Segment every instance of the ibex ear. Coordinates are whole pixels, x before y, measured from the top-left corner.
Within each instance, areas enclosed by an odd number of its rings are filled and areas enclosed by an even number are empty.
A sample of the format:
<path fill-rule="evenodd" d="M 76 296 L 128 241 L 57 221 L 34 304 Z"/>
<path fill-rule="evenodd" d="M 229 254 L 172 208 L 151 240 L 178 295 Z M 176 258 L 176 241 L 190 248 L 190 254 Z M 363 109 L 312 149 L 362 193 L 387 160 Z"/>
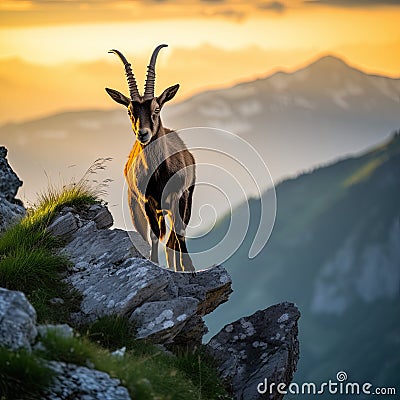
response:
<path fill-rule="evenodd" d="M 170 87 L 165 90 L 157 99 L 157 101 L 161 108 L 164 104 L 164 103 L 170 100 L 174 97 L 178 90 L 180 86 L 181 85 L 177 84 L 175 85 Z"/>
<path fill-rule="evenodd" d="M 113 89 L 107 88 L 105 88 L 105 89 L 112 99 L 118 103 L 128 107 L 130 103 L 130 99 L 121 93 Z"/>

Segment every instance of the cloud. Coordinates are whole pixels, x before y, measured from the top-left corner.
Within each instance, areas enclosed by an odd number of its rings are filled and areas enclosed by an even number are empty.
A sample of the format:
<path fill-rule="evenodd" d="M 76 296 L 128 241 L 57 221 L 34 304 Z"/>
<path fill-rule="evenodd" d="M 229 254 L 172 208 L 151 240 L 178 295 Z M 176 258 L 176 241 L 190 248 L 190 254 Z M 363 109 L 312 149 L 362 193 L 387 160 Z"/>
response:
<path fill-rule="evenodd" d="M 280 13 L 284 12 L 286 8 L 285 4 L 279 1 L 265 1 L 267 2 L 262 2 L 257 4 L 257 8 L 264 10 L 274 11 L 275 12 Z"/>
<path fill-rule="evenodd" d="M 234 8 L 224 7 L 226 8 L 218 8 L 211 10 L 210 10 L 203 12 L 203 15 L 210 16 L 219 16 L 235 20 L 240 21 L 245 18 L 247 14 L 242 10 Z"/>
<path fill-rule="evenodd" d="M 400 0 L 306 0 L 302 3 L 310 5 L 327 5 L 343 7 L 368 7 L 391 6 L 400 6 Z"/>

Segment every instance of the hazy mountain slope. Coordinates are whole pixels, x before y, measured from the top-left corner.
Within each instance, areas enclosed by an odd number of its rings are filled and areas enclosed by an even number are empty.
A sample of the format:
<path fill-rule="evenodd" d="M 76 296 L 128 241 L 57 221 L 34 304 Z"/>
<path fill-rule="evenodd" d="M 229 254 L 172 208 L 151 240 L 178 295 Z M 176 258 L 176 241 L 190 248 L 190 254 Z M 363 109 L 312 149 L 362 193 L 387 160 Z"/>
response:
<path fill-rule="evenodd" d="M 334 378 L 339 370 L 347 371 L 350 379 L 381 385 L 399 385 L 398 369 L 400 365 L 400 323 L 398 318 L 400 305 L 400 134 L 388 142 L 359 157 L 349 158 L 299 177 L 282 182 L 276 189 L 278 206 L 276 223 L 268 244 L 256 258 L 249 260 L 247 255 L 259 217 L 259 202 L 255 200 L 250 203 L 252 218 L 248 235 L 243 245 L 225 264 L 236 283 L 231 301 L 208 319 L 212 332 L 239 314 L 248 314 L 268 304 L 283 300 L 296 301 L 302 313 L 300 328 L 301 356 L 297 381 L 326 381 Z M 229 222 L 226 218 L 201 242 L 190 242 L 190 249 L 197 250 L 217 241 L 224 235 Z M 238 208 L 234 213 L 244 213 L 243 208 Z"/>
<path fill-rule="evenodd" d="M 107 164 L 107 170 L 98 176 L 92 178 L 99 180 L 109 178 L 113 179 L 109 187 L 109 195 L 107 199 L 111 205 L 111 210 L 117 219 L 119 226 L 123 226 L 121 207 L 121 201 L 123 194 L 123 168 L 130 150 L 134 142 L 134 138 L 129 126 L 126 115 L 121 109 L 113 111 L 90 111 L 74 112 L 59 114 L 21 124 L 8 124 L 0 128 L 0 142 L 9 149 L 9 161 L 24 182 L 20 195 L 32 201 L 36 198 L 35 193 L 44 189 L 47 185 L 48 178 L 57 183 L 63 180 L 68 181 L 73 177 L 79 179 L 94 160 L 100 157 L 113 157 L 112 161 Z"/>
<path fill-rule="evenodd" d="M 164 124 L 169 127 L 208 126 L 227 129 L 249 141 L 260 153 L 270 169 L 273 179 L 277 181 L 288 175 L 293 175 L 346 154 L 357 152 L 387 137 L 388 133 L 400 125 L 400 80 L 367 75 L 346 65 L 343 61 L 333 57 L 325 57 L 305 68 L 292 74 L 280 72 L 266 78 L 244 83 L 228 89 L 206 92 L 179 104 L 166 106 L 163 112 Z M 119 108 L 112 111 L 93 111 L 71 112 L 17 124 L 8 124 L 0 127 L 0 143 L 9 147 L 9 159 L 25 183 L 23 189 L 27 198 L 33 201 L 36 192 L 46 186 L 47 178 L 45 172 L 58 182 L 60 176 L 67 180 L 70 176 L 79 177 L 91 162 L 100 157 L 114 157 L 103 177 L 114 179 L 107 199 L 111 205 L 117 226 L 123 226 L 122 209 L 123 166 L 134 140 L 125 110 Z M 195 194 L 195 211 L 208 200 L 206 195 L 198 190 Z M 209 162 L 231 171 L 231 165 L 214 156 Z M 211 147 L 215 145 L 211 139 L 204 139 L 203 147 Z"/>
<path fill-rule="evenodd" d="M 378 142 L 386 135 L 400 125 L 400 80 L 366 74 L 349 66 L 337 57 L 327 56 L 301 70 L 292 73 L 278 72 L 269 77 L 251 82 L 246 82 L 229 89 L 202 93 L 168 110 L 166 120 L 175 127 L 208 126 L 230 130 L 246 139 L 260 152 L 270 169 L 275 180 L 346 154 L 350 154 L 364 149 Z"/>

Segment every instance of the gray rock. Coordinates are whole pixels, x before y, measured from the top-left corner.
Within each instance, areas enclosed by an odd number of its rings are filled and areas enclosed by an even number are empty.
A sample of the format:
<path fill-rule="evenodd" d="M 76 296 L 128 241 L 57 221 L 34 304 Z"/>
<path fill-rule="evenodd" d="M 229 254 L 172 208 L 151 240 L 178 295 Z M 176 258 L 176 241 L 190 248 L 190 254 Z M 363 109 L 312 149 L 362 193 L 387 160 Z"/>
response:
<path fill-rule="evenodd" d="M 16 222 L 25 215 L 25 210 L 23 206 L 16 204 L 11 203 L 7 200 L 0 194 L 0 233 L 6 230 L 6 228 Z"/>
<path fill-rule="evenodd" d="M 141 235 L 137 232 L 133 231 L 127 231 L 128 235 L 136 250 L 145 258 L 150 258 L 150 251 L 151 249 L 148 242 L 143 239 Z"/>
<path fill-rule="evenodd" d="M 123 347 L 112 352 L 111 355 L 115 356 L 113 357 L 123 358 L 125 356 L 126 350 L 126 346 Z"/>
<path fill-rule="evenodd" d="M 196 313 L 199 301 L 191 297 L 180 297 L 168 301 L 150 302 L 144 304 L 132 313 L 131 318 L 138 327 L 137 334 L 137 338 L 148 338 L 156 342 L 170 342 L 182 331 L 184 327 Z"/>
<path fill-rule="evenodd" d="M 12 203 L 16 201 L 15 197 L 19 188 L 23 183 L 12 169 L 9 164 L 6 158 L 7 156 L 7 149 L 1 145 L 0 150 L 0 192 L 5 199 Z"/>
<path fill-rule="evenodd" d="M 215 336 L 209 342 L 206 347 L 211 356 L 216 360 L 220 376 L 229 384 L 235 399 L 251 400 L 268 398 L 275 400 L 282 399 L 283 395 L 276 392 L 276 386 L 280 383 L 289 384 L 293 377 L 299 356 L 298 329 L 297 322 L 301 314 L 293 303 L 282 303 L 270 307 L 262 311 L 258 311 L 251 316 L 243 318 L 226 326 Z M 267 381 L 267 394 L 258 393 L 257 387 L 262 392 L 265 387 Z M 275 382 L 275 388 L 270 392 L 269 385 Z"/>
<path fill-rule="evenodd" d="M 60 324 L 56 325 L 50 324 L 46 324 L 48 325 L 38 325 L 37 329 L 39 336 L 44 337 L 50 332 L 54 333 L 58 336 L 66 338 L 72 338 L 73 336 L 73 328 L 66 324 Z"/>
<path fill-rule="evenodd" d="M 209 269 L 198 271 L 194 274 L 190 273 L 177 273 L 170 270 L 166 270 L 173 281 L 178 291 L 176 295 L 186 297 L 186 296 L 193 297 L 199 300 L 198 313 L 202 316 L 206 315 L 215 310 L 218 306 L 227 301 L 232 291 L 231 287 L 232 281 L 230 276 L 226 269 L 222 266 L 215 265 Z"/>
<path fill-rule="evenodd" d="M 53 298 L 49 300 L 50 304 L 54 304 L 52 305 L 59 304 L 63 304 L 65 303 L 64 299 L 58 297 L 54 297 L 56 298 Z"/>
<path fill-rule="evenodd" d="M 68 239 L 72 234 L 78 230 L 78 225 L 76 220 L 72 212 L 68 212 L 58 217 L 47 227 L 47 231 L 53 235 L 64 240 Z"/>
<path fill-rule="evenodd" d="M 202 337 L 207 330 L 201 317 L 212 311 L 220 304 L 227 300 L 231 291 L 231 278 L 223 266 L 216 266 L 208 270 L 200 271 L 195 274 L 189 273 L 178 273 L 161 268 L 143 257 L 143 248 L 149 254 L 149 245 L 133 235 L 134 243 L 142 247 L 139 253 L 133 245 L 130 236 L 135 232 L 127 232 L 117 229 L 102 229 L 92 220 L 103 206 L 80 209 L 80 210 L 69 209 L 61 211 L 65 214 L 72 213 L 78 225 L 78 229 L 70 235 L 62 251 L 74 264 L 64 280 L 73 286 L 82 296 L 80 312 L 73 314 L 73 324 L 82 324 L 89 323 L 105 315 L 120 315 L 133 316 L 140 338 L 151 337 L 153 341 L 160 343 L 170 343 L 172 339 L 182 343 L 188 342 L 200 344 Z M 154 322 L 168 306 L 168 310 L 177 310 L 173 318 L 182 315 L 180 303 L 188 306 L 186 321 L 175 321 L 172 326 L 168 326 L 172 321 L 166 324 Z M 59 215 L 53 224 L 62 219 Z M 153 323 L 152 329 L 147 328 Z"/>
<path fill-rule="evenodd" d="M 51 361 L 48 366 L 57 374 L 52 385 L 44 395 L 44 400 L 67 400 L 71 399 L 78 400 L 131 400 L 130 396 L 126 388 L 122 386 L 119 380 L 111 378 L 107 373 L 75 365 L 62 362 Z"/>
<path fill-rule="evenodd" d="M 28 301 L 22 292 L 12 291 L 2 288 L 0 288 L 0 345 L 15 350 L 23 347 L 29 351 L 31 350 L 31 345 L 34 341 L 37 335 L 36 322 L 36 313 L 34 309 Z"/>
<path fill-rule="evenodd" d="M 89 207 L 88 214 L 89 218 L 95 222 L 97 229 L 105 229 L 110 228 L 113 224 L 113 218 L 110 212 L 107 207 L 104 206 L 99 204 L 96 204 Z"/>
<path fill-rule="evenodd" d="M 95 264 L 89 264 L 85 270 L 76 272 L 69 276 L 66 280 L 69 283 L 83 295 L 83 299 L 81 303 L 81 314 L 75 316 L 81 323 L 90 322 L 101 316 L 117 314 L 118 315 L 130 315 L 132 311 L 147 301 L 150 301 L 158 293 L 162 292 L 169 285 L 169 278 L 167 274 L 149 261 L 144 259 L 132 258 L 127 259 L 120 265 L 104 262 L 103 258 L 99 258 Z"/>
<path fill-rule="evenodd" d="M 72 236 L 62 251 L 75 265 L 79 264 L 78 268 L 85 269 L 99 264 L 104 265 L 108 264 L 117 266 L 121 264 L 127 259 L 133 257 L 142 258 L 141 254 L 135 249 L 131 241 L 127 232 L 119 229 L 109 230 L 99 230 L 94 221 L 89 221 L 79 228 Z"/>
<path fill-rule="evenodd" d="M 0 147 L 0 233 L 6 229 L 11 224 L 19 219 L 26 213 L 21 201 L 15 198 L 18 190 L 22 183 L 10 166 L 6 158 L 7 154 L 7 149 L 4 147 Z"/>

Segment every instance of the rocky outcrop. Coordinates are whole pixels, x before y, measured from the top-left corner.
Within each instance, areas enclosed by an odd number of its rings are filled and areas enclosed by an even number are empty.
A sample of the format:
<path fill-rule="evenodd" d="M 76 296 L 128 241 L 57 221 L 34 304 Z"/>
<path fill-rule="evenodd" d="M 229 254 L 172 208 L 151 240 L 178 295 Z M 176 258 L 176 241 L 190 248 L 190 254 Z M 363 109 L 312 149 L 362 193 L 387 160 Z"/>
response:
<path fill-rule="evenodd" d="M 40 398 L 44 400 L 67 400 L 71 399 L 82 400 L 129 400 L 130 396 L 126 388 L 122 386 L 118 379 L 113 379 L 106 373 L 89 368 L 57 361 L 42 360 L 42 363 L 55 373 L 51 385 Z M 39 340 L 50 331 L 56 331 L 59 336 L 72 336 L 72 329 L 67 325 L 59 325 L 36 326 L 36 312 L 23 293 L 0 288 L 0 347 L 14 351 L 25 349 L 31 352 L 33 348 L 41 348 L 44 344 Z"/>
<path fill-rule="evenodd" d="M 7 154 L 7 149 L 4 147 L 0 147 L 0 233 L 5 230 L 7 226 L 26 213 L 22 203 L 22 202 L 15 197 L 19 188 L 22 184 L 22 182 L 11 168 L 6 158 Z"/>
<path fill-rule="evenodd" d="M 244 317 L 237 321 L 226 326 L 215 336 L 211 339 L 207 346 L 207 351 L 216 360 L 221 378 L 225 380 L 230 387 L 235 399 L 245 400 L 268 399 L 281 400 L 284 396 L 276 391 L 278 383 L 289 385 L 295 372 L 299 356 L 298 329 L 297 322 L 301 314 L 293 303 L 282 303 L 260 311 L 248 317 Z"/>
<path fill-rule="evenodd" d="M 223 266 L 216 266 L 208 270 L 199 271 L 195 274 L 182 274 L 161 268 L 142 256 L 149 253 L 149 247 L 138 234 L 128 232 L 118 229 L 108 229 L 112 222 L 111 215 L 105 206 L 96 205 L 75 209 L 71 207 L 63 209 L 48 228 L 53 234 L 62 238 L 66 242 L 62 252 L 74 263 L 64 280 L 71 285 L 83 296 L 79 312 L 73 315 L 73 322 L 78 325 L 92 322 L 100 317 L 107 315 L 121 315 L 128 316 L 137 328 L 137 337 L 142 338 L 150 338 L 153 342 L 164 344 L 189 342 L 193 345 L 200 345 L 203 336 L 207 329 L 202 318 L 228 299 L 231 289 L 231 278 Z"/>
<path fill-rule="evenodd" d="M 114 222 L 107 206 L 96 204 L 76 207 L 66 207 L 60 211 L 47 228 L 49 233 L 61 239 L 63 246 L 59 251 L 71 260 L 71 267 L 61 277 L 82 296 L 79 311 L 72 314 L 70 323 L 75 327 L 92 322 L 103 316 L 119 315 L 128 317 L 134 327 L 137 339 L 147 339 L 156 344 L 161 344 L 160 348 L 182 346 L 189 348 L 199 347 L 207 330 L 203 317 L 228 300 L 231 291 L 231 279 L 224 266 L 217 266 L 194 273 L 179 273 L 159 267 L 147 259 L 150 251 L 149 245 L 136 233 L 110 228 Z M 297 321 L 300 315 L 296 307 L 289 303 L 281 303 L 225 326 L 206 346 L 207 351 L 216 361 L 221 378 L 227 383 L 235 399 L 264 399 L 271 383 L 290 383 L 297 364 L 299 353 L 297 334 Z M 0 289 L 0 345 L 14 351 L 23 348 L 29 352 L 42 349 L 43 344 L 41 339 L 54 330 L 58 336 L 72 337 L 74 329 L 67 325 L 36 325 L 36 313 L 23 293 Z M 55 374 L 55 378 L 42 399 L 130 399 L 128 392 L 119 381 L 89 366 L 80 366 L 54 360 L 46 364 Z M 15 196 L 21 183 L 9 166 L 5 158 L 6 150 L 0 147 L 0 230 L 25 211 Z M 281 399 L 282 395 L 272 390 L 267 396 L 271 399 Z M 126 348 L 115 351 L 115 356 L 122 356 Z M 64 303 L 62 298 L 53 298 L 52 303 Z"/>

